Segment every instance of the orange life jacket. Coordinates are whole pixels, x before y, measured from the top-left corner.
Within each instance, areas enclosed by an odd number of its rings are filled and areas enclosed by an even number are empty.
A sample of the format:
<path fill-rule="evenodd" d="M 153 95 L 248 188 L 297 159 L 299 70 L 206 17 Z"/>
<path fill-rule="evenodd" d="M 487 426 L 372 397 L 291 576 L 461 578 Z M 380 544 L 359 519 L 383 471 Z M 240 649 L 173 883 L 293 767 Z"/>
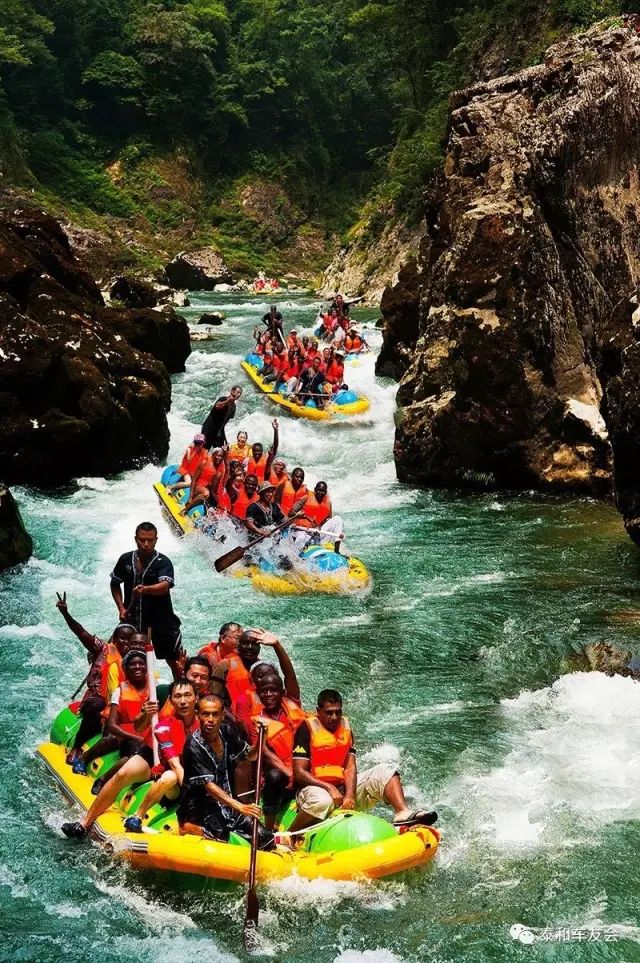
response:
<path fill-rule="evenodd" d="M 208 487 L 217 470 L 214 466 L 211 455 L 207 452 L 207 457 L 203 465 L 198 481 L 198 487 Z"/>
<path fill-rule="evenodd" d="M 288 478 L 283 487 L 280 504 L 281 510 L 285 516 L 289 514 L 294 504 L 299 500 L 303 498 L 309 493 L 303 483 L 296 491 L 292 485 Z"/>
<path fill-rule="evenodd" d="M 119 684 L 121 684 L 125 678 L 122 668 L 122 657 L 115 643 L 111 642 L 106 642 L 101 654 L 101 669 L 100 692 L 103 698 L 107 699 L 108 693 L 108 678 L 110 669 L 113 664 L 117 664 L 119 673 Z M 106 712 L 108 715 L 108 706 Z"/>
<path fill-rule="evenodd" d="M 358 351 L 362 348 L 363 344 L 362 340 L 357 334 L 353 338 L 347 335 L 344 340 L 344 346 L 345 350 L 350 351 Z"/>
<path fill-rule="evenodd" d="M 232 711 L 235 711 L 235 707 L 238 700 L 242 695 L 247 697 L 250 692 L 256 690 L 249 671 L 247 670 L 239 656 L 232 655 L 227 658 L 228 668 L 225 680 L 225 684 L 231 703 Z"/>
<path fill-rule="evenodd" d="M 302 517 L 296 521 L 296 524 L 303 527 L 316 527 L 321 528 L 325 521 L 331 516 L 332 512 L 331 502 L 328 495 L 325 496 L 322 502 L 318 501 L 312 491 L 308 496 L 303 508 L 304 515 L 308 518 Z"/>
<path fill-rule="evenodd" d="M 272 468 L 268 479 L 269 483 L 277 487 L 284 482 L 289 480 L 289 476 L 286 471 L 282 473 L 279 477 Z"/>
<path fill-rule="evenodd" d="M 247 495 L 244 483 L 238 492 L 237 496 L 231 507 L 231 515 L 244 521 L 246 517 L 247 507 L 258 500 L 258 495 L 254 493 L 254 494 L 251 498 Z"/>
<path fill-rule="evenodd" d="M 260 459 L 256 462 L 253 456 L 249 459 L 246 471 L 247 475 L 255 474 L 260 482 L 264 481 L 268 455 L 264 452 Z"/>
<path fill-rule="evenodd" d="M 350 724 L 347 718 L 343 717 L 336 733 L 329 732 L 321 723 L 316 715 L 310 715 L 307 720 L 310 731 L 310 737 L 311 775 L 316 779 L 333 784 L 340 784 L 344 782 L 347 757 L 352 746 L 352 736 Z"/>
<path fill-rule="evenodd" d="M 296 336 L 289 334 L 286 339 L 287 349 L 293 349 L 298 347 L 299 342 L 296 334 Z"/>
<path fill-rule="evenodd" d="M 307 717 L 307 713 L 293 700 L 285 696 L 282 700 L 282 710 L 286 717 L 286 721 L 275 719 L 265 714 L 261 705 L 261 712 L 251 717 L 267 726 L 265 737 L 269 749 L 287 766 L 292 767 L 294 735 L 298 727 Z"/>
<path fill-rule="evenodd" d="M 328 367 L 326 373 L 327 380 L 334 382 L 339 382 L 343 380 L 344 374 L 344 366 L 334 359 Z"/>
<path fill-rule="evenodd" d="M 213 669 L 221 661 L 236 653 L 235 646 L 225 651 L 225 643 L 212 640 L 199 650 L 198 655 L 206 657 Z"/>
<path fill-rule="evenodd" d="M 151 732 L 151 719 L 145 731 L 135 730 L 133 723 L 141 713 L 143 704 L 149 700 L 149 689 L 147 684 L 142 691 L 137 689 L 126 679 L 120 684 L 120 700 L 118 704 L 118 723 L 120 727 L 135 736 L 145 739 Z"/>
<path fill-rule="evenodd" d="M 218 504 L 217 509 L 223 512 L 231 512 L 232 504 L 229 496 L 226 490 L 222 489 L 218 494 Z"/>
<path fill-rule="evenodd" d="M 250 455 L 251 449 L 248 443 L 241 447 L 236 443 L 231 445 L 228 454 L 229 460 L 243 460 Z"/>
<path fill-rule="evenodd" d="M 187 448 L 184 454 L 180 465 L 178 469 L 178 473 L 183 476 L 187 474 L 192 476 L 203 459 L 210 457 L 207 449 L 202 446 L 198 446 L 192 445 Z"/>

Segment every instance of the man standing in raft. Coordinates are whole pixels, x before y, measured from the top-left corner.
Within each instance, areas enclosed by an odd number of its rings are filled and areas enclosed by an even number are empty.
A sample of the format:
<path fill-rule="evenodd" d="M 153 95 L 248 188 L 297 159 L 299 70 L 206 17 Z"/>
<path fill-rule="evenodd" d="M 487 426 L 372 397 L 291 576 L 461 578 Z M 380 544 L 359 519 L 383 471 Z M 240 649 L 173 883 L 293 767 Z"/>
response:
<path fill-rule="evenodd" d="M 420 810 L 412 811 L 407 807 L 400 775 L 394 766 L 381 763 L 358 774 L 354 741 L 349 721 L 342 715 L 342 696 L 336 690 L 324 689 L 318 696 L 316 713 L 300 725 L 295 734 L 293 749 L 293 775 L 298 791 L 297 798 L 298 814 L 290 828 L 291 832 L 306 828 L 326 818 L 334 809 L 351 810 L 368 810 L 383 800 L 394 809 L 393 826 L 432 825 L 437 821 L 437 813 Z"/>
<path fill-rule="evenodd" d="M 221 397 L 216 400 L 202 426 L 201 430 L 205 437 L 205 444 L 208 450 L 214 447 L 222 447 L 227 444 L 225 430 L 226 424 L 236 415 L 236 402 L 241 396 L 243 390 L 241 386 L 236 385 L 231 388 L 228 397 Z"/>
<path fill-rule="evenodd" d="M 173 611 L 170 595 L 170 591 L 174 586 L 174 570 L 170 559 L 156 551 L 157 527 L 148 521 L 137 525 L 135 533 L 136 550 L 120 556 L 111 574 L 111 593 L 122 621 L 130 621 L 141 632 L 152 631 L 152 641 L 157 658 L 166 660 L 175 678 L 181 675 L 179 661 L 182 655 L 180 621 Z M 121 586 L 124 582 L 124 599 Z"/>

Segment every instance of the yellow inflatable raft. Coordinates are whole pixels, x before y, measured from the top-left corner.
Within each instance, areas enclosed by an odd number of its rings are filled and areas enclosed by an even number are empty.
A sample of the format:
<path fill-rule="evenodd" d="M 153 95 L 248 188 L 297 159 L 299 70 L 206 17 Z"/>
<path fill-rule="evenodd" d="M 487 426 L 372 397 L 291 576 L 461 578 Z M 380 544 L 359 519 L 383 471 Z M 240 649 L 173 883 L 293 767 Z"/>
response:
<path fill-rule="evenodd" d="M 344 392 L 336 394 L 336 402 L 329 403 L 324 409 L 318 409 L 313 402 L 301 405 L 278 393 L 274 393 L 272 384 L 265 382 L 262 378 L 257 368 L 245 360 L 241 362 L 241 367 L 259 389 L 266 394 L 274 402 L 296 416 L 318 421 L 336 421 L 366 412 L 370 406 L 369 400 L 363 396 L 357 397 L 354 392 Z M 346 398 L 344 403 L 337 403 L 342 395 Z"/>
<path fill-rule="evenodd" d="M 272 852 L 259 852 L 257 858 L 257 879 L 261 882 L 276 880 L 295 874 L 306 879 L 325 878 L 337 880 L 352 880 L 360 877 L 381 878 L 423 865 L 435 856 L 439 842 L 439 832 L 433 828 L 418 826 L 400 834 L 386 821 L 368 814 L 340 813 L 305 835 L 304 847 L 293 852 L 281 848 Z M 243 883 L 248 880 L 250 849 L 243 841 L 224 843 L 179 833 L 174 812 L 159 813 L 149 821 L 143 834 L 124 831 L 123 818 L 135 797 L 132 790 L 120 803 L 121 808 L 112 807 L 94 823 L 93 835 L 136 868 Z M 92 781 L 91 776 L 74 774 L 65 761 L 65 746 L 48 742 L 39 746 L 37 752 L 67 797 L 82 810 L 87 811 L 94 799 L 90 792 Z M 331 834 L 337 826 L 340 849 L 331 850 Z M 377 838 L 367 843 L 367 834 Z"/>
<path fill-rule="evenodd" d="M 265 560 L 258 564 L 245 564 L 240 562 L 228 569 L 226 574 L 236 578 L 250 578 L 255 588 L 269 594 L 295 595 L 316 592 L 330 594 L 345 594 L 363 592 L 368 589 L 371 580 L 369 572 L 363 562 L 354 557 L 346 558 L 334 552 L 329 545 L 311 545 L 304 549 L 290 570 L 278 569 Z M 154 484 L 154 489 L 174 528 L 183 535 L 198 532 L 198 509 L 193 510 L 194 516 L 180 514 L 186 496 L 186 490 L 179 490 L 175 495 L 168 492 L 165 484 L 171 484 L 174 479 L 175 466 L 169 466 L 163 473 L 161 481 Z M 220 555 L 225 550 L 221 542 Z"/>

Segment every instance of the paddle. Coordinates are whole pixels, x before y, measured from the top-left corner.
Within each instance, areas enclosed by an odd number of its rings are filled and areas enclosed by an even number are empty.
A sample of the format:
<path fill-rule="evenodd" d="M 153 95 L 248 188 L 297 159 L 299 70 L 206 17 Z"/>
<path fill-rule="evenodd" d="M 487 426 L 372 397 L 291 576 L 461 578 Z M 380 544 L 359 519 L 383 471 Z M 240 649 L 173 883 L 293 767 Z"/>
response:
<path fill-rule="evenodd" d="M 262 535 L 255 539 L 246 546 L 238 546 L 225 554 L 217 558 L 214 562 L 214 566 L 217 572 L 222 572 L 243 558 L 247 551 L 263 540 L 272 536 L 292 523 L 301 513 L 295 515 L 286 519 L 267 534 Z"/>
<path fill-rule="evenodd" d="M 147 631 L 148 642 L 145 646 L 145 651 L 147 667 L 147 677 L 150 702 L 157 702 L 157 697 L 155 671 L 155 657 L 154 648 L 152 642 L 152 629 L 148 626 Z M 155 727 L 158 721 L 158 714 L 154 713 L 151 722 L 152 742 L 154 766 L 158 765 L 160 760 L 157 740 L 155 734 Z"/>
<path fill-rule="evenodd" d="M 255 949 L 257 944 L 257 930 L 259 914 L 259 904 L 256 889 L 256 870 L 259 824 L 259 820 L 254 816 L 252 832 L 249 877 L 245 917 L 243 932 L 243 943 L 246 950 Z M 256 774 L 255 804 L 259 805 L 260 798 L 264 740 L 266 727 L 258 721 L 258 740 Z"/>

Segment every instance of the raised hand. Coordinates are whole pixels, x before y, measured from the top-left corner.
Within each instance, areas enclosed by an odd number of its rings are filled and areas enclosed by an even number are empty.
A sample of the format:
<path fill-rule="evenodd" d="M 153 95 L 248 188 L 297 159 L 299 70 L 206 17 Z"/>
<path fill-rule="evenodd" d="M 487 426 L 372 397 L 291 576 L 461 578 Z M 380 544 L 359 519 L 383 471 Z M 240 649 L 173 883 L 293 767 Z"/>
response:
<path fill-rule="evenodd" d="M 60 612 L 64 613 L 68 612 L 67 602 L 66 597 L 66 592 L 63 592 L 62 596 L 56 591 L 57 599 L 56 606 Z"/>
<path fill-rule="evenodd" d="M 253 629 L 253 633 L 259 643 L 268 647 L 274 647 L 279 644 L 280 640 L 275 634 L 262 628 Z"/>

